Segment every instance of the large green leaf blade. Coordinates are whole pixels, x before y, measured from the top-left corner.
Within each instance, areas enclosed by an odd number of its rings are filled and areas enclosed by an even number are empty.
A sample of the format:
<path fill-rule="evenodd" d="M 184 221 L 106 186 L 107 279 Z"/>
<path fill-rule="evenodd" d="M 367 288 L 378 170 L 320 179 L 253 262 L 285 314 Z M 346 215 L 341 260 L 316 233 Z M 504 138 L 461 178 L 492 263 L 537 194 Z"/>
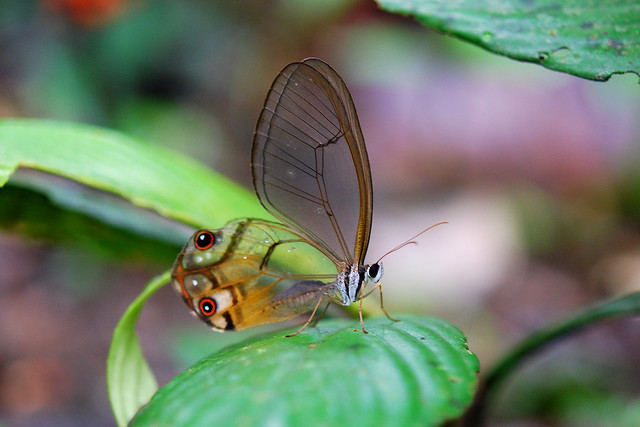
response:
<path fill-rule="evenodd" d="M 131 305 L 127 309 L 115 328 L 107 361 L 107 385 L 109 397 L 116 421 L 119 426 L 125 426 L 142 405 L 148 401 L 158 388 L 157 381 L 145 359 L 135 331 L 135 327 L 144 304 L 154 293 L 168 282 L 171 274 L 167 271 L 153 279 Z"/>
<path fill-rule="evenodd" d="M 604 2 L 593 0 L 533 0 L 529 1 L 485 0 L 377 0 L 380 7 L 390 12 L 413 16 L 421 23 L 485 48 L 490 51 L 519 60 L 538 63 L 550 69 L 566 72 L 584 78 L 603 81 L 608 80 L 612 74 L 630 72 L 640 75 L 640 4 L 635 0 L 616 0 Z"/>
<path fill-rule="evenodd" d="M 284 338 L 285 331 L 233 347 L 205 359 L 177 377 L 159 391 L 134 419 L 132 425 L 210 425 L 215 421 L 215 425 L 383 425 L 387 426 L 436 425 L 460 415 L 472 399 L 477 384 L 478 360 L 468 349 L 465 337 L 457 328 L 441 319 L 401 315 L 402 322 L 393 323 L 386 318 L 366 319 L 367 336 L 360 331 L 358 322 L 339 320 L 323 321 L 315 328 L 309 328 L 296 337 Z"/>
<path fill-rule="evenodd" d="M 87 125 L 73 123 L 31 119 L 2 119 L 0 123 L 0 185 L 4 183 L 18 167 L 31 168 L 65 177 L 94 188 L 116 194 L 140 206 L 154 210 L 165 216 L 196 226 L 219 226 L 231 218 L 239 216 L 268 216 L 257 200 L 250 192 L 206 167 L 183 156 L 155 146 L 143 144 L 118 132 Z"/>

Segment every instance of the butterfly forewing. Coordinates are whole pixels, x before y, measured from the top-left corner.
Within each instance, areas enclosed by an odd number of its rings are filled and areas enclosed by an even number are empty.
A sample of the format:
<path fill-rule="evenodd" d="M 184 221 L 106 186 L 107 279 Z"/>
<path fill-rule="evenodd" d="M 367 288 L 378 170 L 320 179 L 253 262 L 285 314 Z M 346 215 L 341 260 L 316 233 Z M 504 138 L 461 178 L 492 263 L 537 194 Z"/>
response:
<path fill-rule="evenodd" d="M 280 224 L 254 219 L 238 219 L 230 222 L 220 230 L 202 230 L 193 235 L 175 262 L 172 273 L 172 284 L 197 316 L 219 331 L 240 329 L 287 319 L 310 310 L 325 293 L 334 294 L 335 265 L 327 259 L 323 261 L 321 255 L 299 236 Z M 212 235 L 212 244 L 199 248 L 197 237 L 203 232 Z M 306 273 L 302 275 L 295 273 L 289 269 L 302 267 Z"/>
<path fill-rule="evenodd" d="M 368 158 L 354 104 L 346 86 L 337 73 L 325 63 L 316 59 L 308 59 L 302 62 L 290 64 L 278 75 L 269 92 L 256 129 L 252 153 L 252 167 L 254 187 L 261 202 L 269 212 L 304 236 L 336 263 L 362 264 L 368 246 L 372 217 L 372 186 Z"/>

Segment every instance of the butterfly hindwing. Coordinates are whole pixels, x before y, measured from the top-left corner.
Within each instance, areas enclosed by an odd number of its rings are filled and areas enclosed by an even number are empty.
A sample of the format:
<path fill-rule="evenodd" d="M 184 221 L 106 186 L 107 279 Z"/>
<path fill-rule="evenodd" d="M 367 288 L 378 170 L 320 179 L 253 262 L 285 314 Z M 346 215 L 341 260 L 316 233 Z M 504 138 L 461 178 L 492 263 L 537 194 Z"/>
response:
<path fill-rule="evenodd" d="M 280 224 L 254 219 L 238 219 L 230 222 L 219 230 L 200 230 L 190 239 L 176 261 L 172 275 L 172 284 L 196 315 L 217 331 L 240 329 L 287 319 L 307 311 L 315 305 L 324 294 L 335 292 L 332 288 L 336 273 L 334 265 L 327 260 L 318 264 L 320 253 L 303 241 L 301 237 Z M 287 269 L 287 265 L 300 267 L 304 263 L 309 264 L 305 271 L 317 272 L 301 275 Z"/>

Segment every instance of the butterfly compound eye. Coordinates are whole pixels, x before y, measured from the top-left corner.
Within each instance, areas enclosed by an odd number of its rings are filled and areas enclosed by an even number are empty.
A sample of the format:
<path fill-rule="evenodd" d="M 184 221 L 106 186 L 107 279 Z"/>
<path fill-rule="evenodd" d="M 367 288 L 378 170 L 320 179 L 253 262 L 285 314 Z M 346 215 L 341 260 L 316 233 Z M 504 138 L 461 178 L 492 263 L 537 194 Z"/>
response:
<path fill-rule="evenodd" d="M 204 250 L 208 249 L 212 247 L 216 240 L 215 235 L 208 231 L 201 231 L 195 236 L 194 241 L 195 247 L 200 250 Z"/>
<path fill-rule="evenodd" d="M 200 311 L 203 315 L 208 317 L 209 316 L 213 315 L 216 311 L 216 305 L 215 301 L 211 298 L 204 298 L 200 301 L 199 305 Z"/>
<path fill-rule="evenodd" d="M 383 272 L 383 268 L 382 263 L 376 263 L 371 265 L 370 265 L 367 272 L 370 280 L 372 281 L 370 282 L 377 283 L 381 279 Z"/>

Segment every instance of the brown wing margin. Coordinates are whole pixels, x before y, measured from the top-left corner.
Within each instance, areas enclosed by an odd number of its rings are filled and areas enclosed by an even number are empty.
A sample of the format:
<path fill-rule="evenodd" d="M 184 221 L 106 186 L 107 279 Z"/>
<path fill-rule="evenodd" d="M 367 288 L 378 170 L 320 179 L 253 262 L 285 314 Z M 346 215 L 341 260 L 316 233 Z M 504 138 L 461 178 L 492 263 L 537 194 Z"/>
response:
<path fill-rule="evenodd" d="M 269 92 L 256 128 L 252 153 L 252 167 L 254 187 L 261 202 L 268 211 L 314 243 L 319 249 L 336 262 L 342 261 L 363 263 L 369 241 L 372 218 L 372 183 L 368 158 L 354 103 L 344 82 L 330 66 L 319 59 L 310 58 L 303 61 L 290 64 L 278 75 Z"/>
<path fill-rule="evenodd" d="M 354 102 L 346 85 L 340 76 L 325 62 L 316 58 L 308 58 L 302 61 L 322 73 L 329 84 L 333 87 L 336 104 L 342 101 L 346 114 L 346 119 L 350 133 L 346 137 L 353 160 L 358 179 L 358 183 L 360 208 L 354 255 L 354 260 L 362 265 L 368 248 L 372 225 L 373 203 L 373 187 L 368 156 L 364 138 L 359 122 Z"/>

